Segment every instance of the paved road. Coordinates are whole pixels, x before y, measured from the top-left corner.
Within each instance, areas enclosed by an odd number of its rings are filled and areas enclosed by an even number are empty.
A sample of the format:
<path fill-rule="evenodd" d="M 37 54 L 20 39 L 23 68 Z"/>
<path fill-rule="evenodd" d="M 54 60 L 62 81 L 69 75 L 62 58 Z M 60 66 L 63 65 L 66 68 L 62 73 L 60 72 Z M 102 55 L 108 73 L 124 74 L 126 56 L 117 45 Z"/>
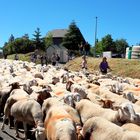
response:
<path fill-rule="evenodd" d="M 5 125 L 5 127 L 4 131 L 1 131 L 1 128 L 0 131 L 0 140 L 23 140 L 23 135 L 24 137 L 23 130 L 24 129 L 20 129 L 20 138 L 15 137 L 15 131 L 12 127 L 12 129 L 9 129 L 8 125 Z M 0 129 L 1 127 L 2 123 L 2 119 L 0 118 Z M 33 140 L 36 138 L 31 137 L 33 138 L 29 138 L 28 140 Z"/>

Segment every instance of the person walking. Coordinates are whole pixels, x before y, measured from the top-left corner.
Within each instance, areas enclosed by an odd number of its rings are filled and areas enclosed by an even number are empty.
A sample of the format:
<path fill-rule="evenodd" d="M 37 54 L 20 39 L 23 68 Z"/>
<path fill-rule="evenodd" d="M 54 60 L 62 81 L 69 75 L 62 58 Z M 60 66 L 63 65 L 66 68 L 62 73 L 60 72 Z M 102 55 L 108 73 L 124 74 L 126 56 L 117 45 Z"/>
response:
<path fill-rule="evenodd" d="M 102 74 L 107 74 L 107 70 L 110 69 L 111 70 L 110 66 L 108 65 L 107 58 L 105 57 L 103 57 L 102 61 L 99 66 L 100 70 Z"/>
<path fill-rule="evenodd" d="M 82 63 L 81 64 L 83 72 L 86 73 L 87 67 L 87 60 L 85 55 L 83 55 L 82 58 Z"/>
<path fill-rule="evenodd" d="M 52 65 L 55 66 L 56 64 L 56 56 L 54 52 L 51 58 Z"/>
<path fill-rule="evenodd" d="M 15 55 L 15 60 L 19 60 L 19 57 L 17 53 Z"/>
<path fill-rule="evenodd" d="M 79 47 L 80 55 L 83 55 L 83 43 L 82 41 L 80 45 L 78 45 Z"/>
<path fill-rule="evenodd" d="M 57 67 L 60 59 L 60 57 L 57 53 L 56 56 L 56 63 Z"/>
<path fill-rule="evenodd" d="M 44 63 L 44 56 L 42 54 L 40 57 L 41 64 L 43 67 Z"/>

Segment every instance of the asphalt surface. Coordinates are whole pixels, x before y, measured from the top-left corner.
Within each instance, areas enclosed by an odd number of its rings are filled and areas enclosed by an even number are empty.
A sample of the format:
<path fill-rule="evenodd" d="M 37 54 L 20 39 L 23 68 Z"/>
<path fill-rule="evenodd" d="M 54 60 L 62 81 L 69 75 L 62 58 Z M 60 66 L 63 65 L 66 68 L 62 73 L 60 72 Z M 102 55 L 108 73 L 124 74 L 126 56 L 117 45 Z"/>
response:
<path fill-rule="evenodd" d="M 20 131 L 19 132 L 20 138 L 17 138 L 15 132 L 14 128 L 10 129 L 8 125 L 6 123 L 5 126 L 4 131 L 1 130 L 2 120 L 2 118 L 0 118 L 0 140 L 23 140 L 24 138 L 24 132 L 22 128 L 18 130 Z M 28 140 L 35 140 L 34 136 L 32 135 L 33 136 L 29 135 L 32 133 L 30 132 L 28 133 L 31 133 L 26 136 L 28 136 Z"/>

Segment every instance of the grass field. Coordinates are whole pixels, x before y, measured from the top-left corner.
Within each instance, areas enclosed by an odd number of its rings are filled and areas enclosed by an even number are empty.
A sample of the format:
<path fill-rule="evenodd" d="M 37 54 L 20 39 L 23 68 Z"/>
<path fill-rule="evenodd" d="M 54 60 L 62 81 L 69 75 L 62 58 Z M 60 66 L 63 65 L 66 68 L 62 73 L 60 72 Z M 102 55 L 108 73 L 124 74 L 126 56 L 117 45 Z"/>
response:
<path fill-rule="evenodd" d="M 116 75 L 119 76 L 127 77 L 138 78 L 140 79 L 140 60 L 129 59 L 125 59 L 111 58 L 110 59 L 108 58 L 107 60 L 112 70 L 111 72 Z M 94 72 L 99 70 L 99 65 L 102 60 L 102 58 L 97 58 L 89 57 L 87 58 L 88 66 L 88 71 L 90 72 Z M 72 70 L 77 71 L 81 70 L 81 66 L 80 65 L 82 61 L 82 59 L 83 58 L 79 57 L 77 58 L 76 58 L 70 61 L 65 65 L 68 69 Z"/>
<path fill-rule="evenodd" d="M 129 77 L 135 78 L 139 78 L 140 80 L 140 60 L 132 59 L 125 59 L 111 58 L 109 59 L 108 57 L 108 62 L 112 70 L 112 73 L 118 76 Z M 102 60 L 102 58 L 97 58 L 89 57 L 87 58 L 88 66 L 88 71 L 90 72 L 94 72 L 99 70 L 99 65 Z M 77 71 L 81 70 L 81 66 L 80 65 L 82 61 L 82 58 L 80 57 L 78 57 L 76 58 L 72 60 L 71 60 L 64 65 L 66 67 L 71 70 L 76 71 Z M 31 53 L 26 53 L 28 54 L 17 54 L 19 55 L 19 59 L 25 61 L 30 61 L 30 57 Z M 14 55 L 10 55 L 9 54 L 8 59 L 14 59 Z M 39 61 L 36 63 L 40 63 Z"/>

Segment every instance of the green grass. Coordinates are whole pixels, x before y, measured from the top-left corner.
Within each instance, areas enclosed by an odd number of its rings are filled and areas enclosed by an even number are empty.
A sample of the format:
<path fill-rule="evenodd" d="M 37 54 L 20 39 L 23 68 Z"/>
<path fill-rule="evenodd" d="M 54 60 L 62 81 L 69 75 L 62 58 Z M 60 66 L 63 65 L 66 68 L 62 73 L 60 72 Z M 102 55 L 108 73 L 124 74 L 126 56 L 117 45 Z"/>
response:
<path fill-rule="evenodd" d="M 134 59 L 136 60 L 132 59 L 126 59 L 112 58 L 108 59 L 110 58 L 107 59 L 107 60 L 112 70 L 112 73 L 118 76 L 129 77 L 135 78 L 139 78 L 140 80 L 140 60 Z M 88 70 L 89 72 L 93 72 L 93 73 L 99 70 L 99 65 L 102 60 L 102 58 L 97 58 L 89 57 L 87 58 L 88 66 Z M 81 65 L 80 67 L 82 60 L 82 58 L 80 57 L 78 57 L 74 59 L 69 61 L 69 62 L 64 65 L 67 68 L 74 71 L 78 71 L 81 70 Z M 28 53 L 26 54 L 17 54 L 19 55 L 19 59 L 25 61 L 29 61 L 30 63 L 30 55 L 33 53 Z M 14 53 L 13 55 L 9 55 L 8 58 L 9 59 L 14 59 Z M 40 63 L 40 61 L 37 61 L 37 63 Z M 41 54 L 44 52 L 40 52 Z"/>
<path fill-rule="evenodd" d="M 26 61 L 30 61 L 30 57 L 31 53 L 26 53 L 28 54 L 18 54 L 19 58 L 19 60 Z M 6 58 L 10 59 L 14 59 L 15 54 L 11 54 L 13 55 L 8 55 L 8 57 Z"/>

